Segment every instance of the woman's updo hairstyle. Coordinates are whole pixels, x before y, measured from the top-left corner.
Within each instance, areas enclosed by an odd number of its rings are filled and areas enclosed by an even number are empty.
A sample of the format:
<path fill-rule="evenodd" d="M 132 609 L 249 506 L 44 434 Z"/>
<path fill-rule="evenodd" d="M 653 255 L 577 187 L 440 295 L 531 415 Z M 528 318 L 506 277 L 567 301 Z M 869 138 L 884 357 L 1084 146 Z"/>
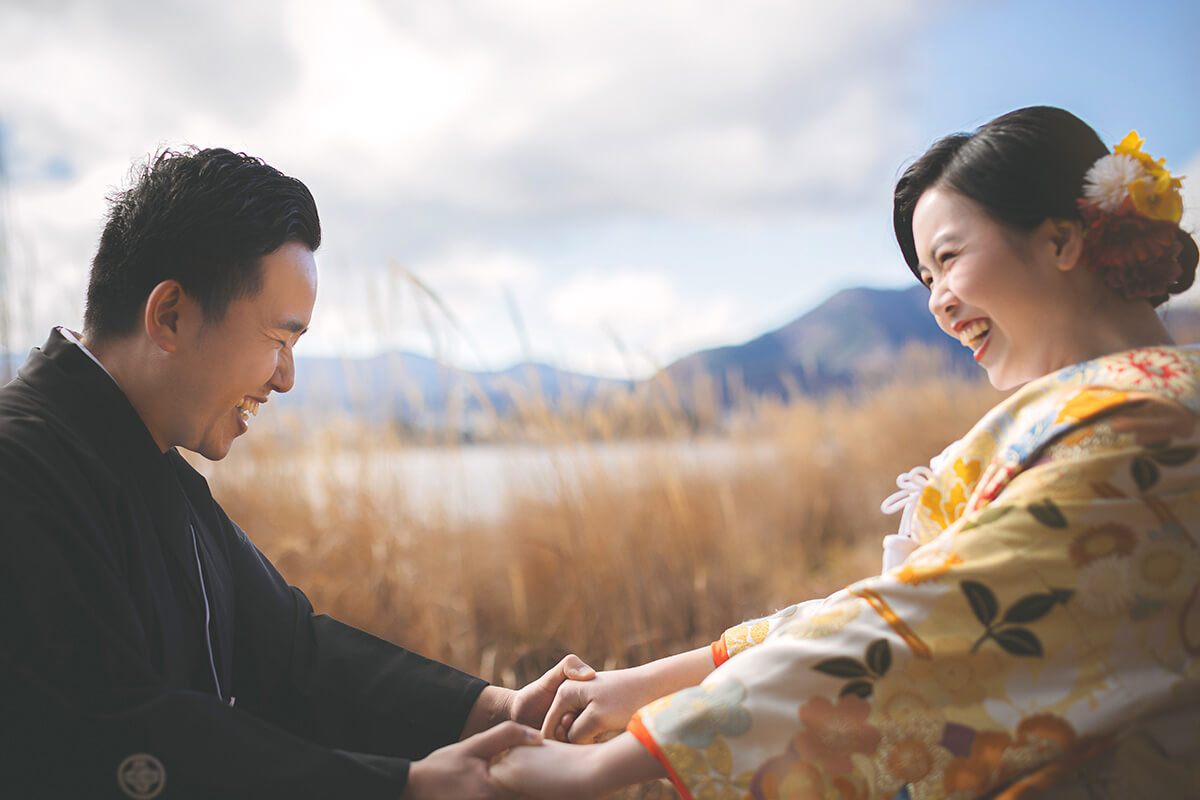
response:
<path fill-rule="evenodd" d="M 1110 152 L 1092 128 L 1070 112 L 1054 107 L 1036 106 L 1011 111 L 978 128 L 974 133 L 956 133 L 938 141 L 903 173 L 894 190 L 894 231 L 909 270 L 919 277 L 919 264 L 912 228 L 913 213 L 920 198 L 928 189 L 941 185 L 976 202 L 993 220 L 1025 233 L 1031 231 L 1047 219 L 1082 220 L 1077 201 L 1083 196 L 1084 177 L 1094 163 Z M 1148 298 L 1154 307 L 1191 286 L 1195 276 L 1198 252 L 1195 240 L 1180 228 L 1177 233 L 1182 249 L 1178 259 L 1183 272 L 1164 294 Z"/>

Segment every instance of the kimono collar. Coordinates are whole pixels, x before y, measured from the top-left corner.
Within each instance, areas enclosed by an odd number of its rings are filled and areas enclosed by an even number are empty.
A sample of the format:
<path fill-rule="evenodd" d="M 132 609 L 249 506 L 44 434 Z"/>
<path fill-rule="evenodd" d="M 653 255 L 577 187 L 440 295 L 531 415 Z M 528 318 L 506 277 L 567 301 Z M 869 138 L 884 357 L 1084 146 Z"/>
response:
<path fill-rule="evenodd" d="M 139 415 L 117 383 L 80 347 L 65 338 L 59 330 L 55 328 L 42 348 L 33 350 L 25 363 L 18 371 L 20 378 L 46 399 L 46 411 L 73 431 L 114 473 L 141 478 L 163 472 L 167 467 L 166 459 Z"/>
<path fill-rule="evenodd" d="M 1151 396 L 1173 401 L 1194 414 L 1200 413 L 1200 351 L 1192 347 L 1145 347 L 1075 364 L 1031 382 L 987 413 L 964 438 L 943 452 L 941 465 L 923 488 L 913 514 L 913 534 L 922 544 L 930 541 L 965 515 L 979 511 L 992 502 L 1016 476 L 1036 462 L 1047 446 L 1067 432 L 1115 412 L 1118 408 Z"/>

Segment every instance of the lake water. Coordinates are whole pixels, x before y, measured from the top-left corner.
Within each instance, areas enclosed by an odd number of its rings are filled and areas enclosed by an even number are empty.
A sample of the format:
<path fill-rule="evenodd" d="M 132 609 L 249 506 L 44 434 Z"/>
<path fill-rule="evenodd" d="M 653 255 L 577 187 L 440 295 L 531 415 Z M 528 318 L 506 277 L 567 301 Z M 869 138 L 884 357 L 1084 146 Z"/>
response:
<path fill-rule="evenodd" d="M 511 501 L 519 496 L 550 499 L 579 492 L 583 480 L 602 476 L 607 481 L 621 486 L 648 474 L 673 474 L 683 477 L 700 473 L 719 476 L 756 463 L 769 463 L 779 456 L 777 447 L 767 440 L 751 442 L 710 438 L 693 440 L 647 441 L 560 445 L 477 445 L 446 447 L 371 448 L 363 452 L 306 453 L 280 460 L 270 467 L 279 477 L 295 482 L 311 498 L 328 502 L 331 487 L 354 487 L 377 482 L 380 493 L 402 494 L 405 510 L 416 517 L 461 520 L 497 518 L 506 512 Z M 249 465 L 238 459 L 236 451 L 218 466 L 204 461 L 195 465 L 208 476 L 235 477 Z"/>

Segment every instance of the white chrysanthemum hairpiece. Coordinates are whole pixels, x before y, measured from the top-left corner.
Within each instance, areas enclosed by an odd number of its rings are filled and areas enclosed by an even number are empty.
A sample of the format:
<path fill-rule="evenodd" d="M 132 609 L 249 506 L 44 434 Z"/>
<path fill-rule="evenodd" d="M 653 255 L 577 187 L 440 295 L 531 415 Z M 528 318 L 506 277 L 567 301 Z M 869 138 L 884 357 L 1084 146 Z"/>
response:
<path fill-rule="evenodd" d="M 1123 154 L 1109 154 L 1097 160 L 1085 175 L 1084 188 L 1084 197 L 1089 201 L 1094 203 L 1103 211 L 1111 213 L 1118 211 L 1130 193 L 1131 184 L 1147 178 L 1147 173 L 1140 163 L 1133 157 Z"/>

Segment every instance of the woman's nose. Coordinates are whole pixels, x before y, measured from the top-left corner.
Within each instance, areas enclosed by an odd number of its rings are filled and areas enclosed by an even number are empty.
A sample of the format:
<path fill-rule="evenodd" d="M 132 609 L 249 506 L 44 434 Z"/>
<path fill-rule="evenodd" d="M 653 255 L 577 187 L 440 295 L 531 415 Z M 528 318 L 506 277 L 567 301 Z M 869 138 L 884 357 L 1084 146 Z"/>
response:
<path fill-rule="evenodd" d="M 944 328 L 949 328 L 949 321 L 958 303 L 957 298 L 942 284 L 935 283 L 930 292 L 928 306 L 931 313 Z"/>

